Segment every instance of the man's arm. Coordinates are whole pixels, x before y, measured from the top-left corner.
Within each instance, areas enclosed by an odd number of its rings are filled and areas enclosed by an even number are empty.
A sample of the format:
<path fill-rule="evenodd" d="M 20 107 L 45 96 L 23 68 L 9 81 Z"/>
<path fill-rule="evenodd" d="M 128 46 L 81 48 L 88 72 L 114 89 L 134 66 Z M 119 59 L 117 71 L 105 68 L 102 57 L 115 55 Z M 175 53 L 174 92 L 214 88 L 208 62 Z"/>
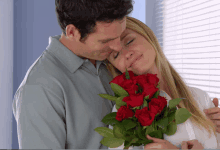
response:
<path fill-rule="evenodd" d="M 65 149 L 66 135 L 65 111 L 64 101 L 59 97 L 52 91 L 46 88 L 39 85 L 25 85 L 16 93 L 13 104 L 13 110 L 17 124 L 17 128 L 19 147 L 21 149 L 50 149 L 54 148 L 61 149 Z"/>

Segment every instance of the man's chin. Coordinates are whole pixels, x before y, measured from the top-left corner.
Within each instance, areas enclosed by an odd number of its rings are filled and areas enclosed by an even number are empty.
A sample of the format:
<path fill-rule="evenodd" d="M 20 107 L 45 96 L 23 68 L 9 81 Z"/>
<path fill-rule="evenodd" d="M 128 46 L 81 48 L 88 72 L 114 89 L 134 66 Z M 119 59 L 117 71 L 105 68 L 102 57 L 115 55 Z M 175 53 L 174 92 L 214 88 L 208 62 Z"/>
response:
<path fill-rule="evenodd" d="M 102 61 L 107 59 L 108 57 L 108 55 L 104 56 L 99 56 L 96 60 Z"/>

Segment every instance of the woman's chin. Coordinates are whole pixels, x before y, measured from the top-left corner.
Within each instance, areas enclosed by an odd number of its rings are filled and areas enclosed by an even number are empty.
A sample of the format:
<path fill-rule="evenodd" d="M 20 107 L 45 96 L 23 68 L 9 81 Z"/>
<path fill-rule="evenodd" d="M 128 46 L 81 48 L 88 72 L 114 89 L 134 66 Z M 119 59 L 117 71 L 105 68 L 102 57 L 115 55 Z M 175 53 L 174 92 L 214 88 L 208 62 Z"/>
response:
<path fill-rule="evenodd" d="M 134 74 L 139 75 L 145 74 L 146 71 L 133 69 L 132 72 L 133 70 Z"/>
<path fill-rule="evenodd" d="M 132 68 L 129 68 L 126 70 L 131 71 L 136 75 L 141 75 L 149 73 L 149 70 L 146 71 L 145 69 L 139 68 L 138 69 L 134 68 L 130 67 Z"/>

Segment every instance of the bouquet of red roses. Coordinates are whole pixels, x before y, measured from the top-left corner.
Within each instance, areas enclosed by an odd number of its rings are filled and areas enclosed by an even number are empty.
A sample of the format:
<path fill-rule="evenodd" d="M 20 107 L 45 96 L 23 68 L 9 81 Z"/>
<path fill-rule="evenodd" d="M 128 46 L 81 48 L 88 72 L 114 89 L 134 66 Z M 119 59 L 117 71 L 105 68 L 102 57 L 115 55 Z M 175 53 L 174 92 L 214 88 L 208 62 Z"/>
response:
<path fill-rule="evenodd" d="M 110 82 L 112 90 L 113 90 L 116 96 L 112 96 L 107 94 L 98 94 L 102 97 L 116 102 L 116 108 L 118 111 L 106 115 L 102 120 L 104 124 L 113 126 L 113 130 L 106 127 L 98 127 L 94 130 L 104 137 L 100 143 L 108 147 L 112 148 L 121 146 L 124 142 L 124 149 L 128 149 L 130 145 L 131 146 L 137 146 L 144 145 L 154 142 L 146 138 L 147 134 L 153 137 L 157 138 L 164 139 L 163 134 L 172 135 L 177 131 L 177 125 L 184 122 L 192 115 L 187 109 L 183 108 L 177 109 L 176 105 L 184 98 L 180 98 L 174 99 L 169 101 L 169 104 L 167 108 L 167 100 L 163 97 L 159 96 L 159 80 L 155 74 L 150 74 L 135 76 L 133 72 L 125 70 L 126 72 L 116 77 Z"/>

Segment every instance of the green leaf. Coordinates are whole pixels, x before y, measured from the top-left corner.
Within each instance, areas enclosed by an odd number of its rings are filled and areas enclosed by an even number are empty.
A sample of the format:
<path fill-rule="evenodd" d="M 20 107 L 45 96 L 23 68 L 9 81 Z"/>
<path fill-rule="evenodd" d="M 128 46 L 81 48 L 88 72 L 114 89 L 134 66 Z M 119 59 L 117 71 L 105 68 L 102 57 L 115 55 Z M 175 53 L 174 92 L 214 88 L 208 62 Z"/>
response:
<path fill-rule="evenodd" d="M 163 118 L 163 114 L 161 113 L 162 114 L 158 113 L 155 115 L 155 120 L 157 121 Z"/>
<path fill-rule="evenodd" d="M 167 118 L 168 116 L 168 119 L 169 125 L 175 118 L 175 112 L 171 112 L 173 113 L 168 114 Z"/>
<path fill-rule="evenodd" d="M 159 84 L 155 87 L 159 89 L 160 85 L 160 82 L 157 83 Z"/>
<path fill-rule="evenodd" d="M 141 146 L 143 142 L 136 141 L 138 142 L 136 143 L 132 143 L 131 146 Z"/>
<path fill-rule="evenodd" d="M 155 123 L 161 128 L 164 129 L 168 124 L 168 118 L 164 118 L 159 120 Z"/>
<path fill-rule="evenodd" d="M 133 110 L 141 109 L 141 106 L 139 106 L 131 108 Z"/>
<path fill-rule="evenodd" d="M 163 134 L 164 133 L 167 131 L 167 127 L 164 127 L 162 130 Z"/>
<path fill-rule="evenodd" d="M 166 130 L 165 134 L 170 135 L 172 135 L 176 133 L 177 128 L 177 124 L 175 122 L 171 122 L 167 127 L 167 132 Z"/>
<path fill-rule="evenodd" d="M 119 122 L 119 121 L 115 119 L 117 114 L 117 112 L 113 112 L 108 114 L 102 119 L 102 122 L 107 125 L 112 125 Z"/>
<path fill-rule="evenodd" d="M 137 123 L 133 121 L 130 119 L 126 119 L 122 121 L 122 125 L 123 125 L 126 131 L 135 127 L 136 127 Z"/>
<path fill-rule="evenodd" d="M 113 133 L 114 137 L 119 138 L 123 138 L 124 137 L 123 133 L 123 129 L 121 128 L 117 125 L 116 124 L 113 128 Z"/>
<path fill-rule="evenodd" d="M 126 79 L 130 79 L 129 73 L 126 68 L 126 72 L 125 75 Z"/>
<path fill-rule="evenodd" d="M 127 145 L 129 142 L 130 141 L 137 136 L 135 136 L 133 131 L 133 134 L 125 136 L 124 135 L 124 139 L 128 142 Z M 125 145 L 126 145 L 126 144 L 125 143 Z"/>
<path fill-rule="evenodd" d="M 148 107 L 148 104 L 146 100 L 144 100 L 143 105 L 144 107 Z"/>
<path fill-rule="evenodd" d="M 120 97 L 120 95 L 118 95 L 118 94 L 114 92 L 115 97 Z"/>
<path fill-rule="evenodd" d="M 161 139 L 163 139 L 163 134 L 161 130 L 157 130 L 155 131 L 154 131 L 150 133 L 149 132 L 149 136 Z"/>
<path fill-rule="evenodd" d="M 131 146 L 132 143 L 136 143 L 138 140 L 138 138 L 137 137 L 133 138 L 128 144 L 127 142 L 125 146 L 124 144 L 124 147 L 128 147 Z"/>
<path fill-rule="evenodd" d="M 140 85 L 141 84 L 137 84 L 138 86 L 138 93 L 140 93 L 144 90 L 143 89 Z"/>
<path fill-rule="evenodd" d="M 176 107 L 176 104 L 177 106 L 182 99 L 180 98 L 175 98 L 177 99 L 170 100 L 169 103 L 168 107 L 171 109 Z"/>
<path fill-rule="evenodd" d="M 104 137 L 114 137 L 113 132 L 113 130 L 106 127 L 98 127 L 94 129 L 94 130 Z"/>
<path fill-rule="evenodd" d="M 120 106 L 116 104 L 116 108 L 117 110 L 122 106 Z"/>
<path fill-rule="evenodd" d="M 116 101 L 117 99 L 117 97 L 106 94 L 97 94 L 101 97 L 109 100 Z"/>
<path fill-rule="evenodd" d="M 125 96 L 121 96 L 123 97 L 118 97 L 116 101 L 116 104 L 119 106 L 123 106 L 127 104 L 127 103 L 123 101 L 123 100 Z"/>
<path fill-rule="evenodd" d="M 154 131 L 155 131 L 154 127 L 150 126 L 146 126 L 146 135 Z"/>
<path fill-rule="evenodd" d="M 138 131 L 137 129 L 138 137 L 141 139 L 146 139 L 145 133 L 142 127 L 140 126 L 138 126 Z"/>
<path fill-rule="evenodd" d="M 146 146 L 146 144 L 153 143 L 153 140 L 147 140 L 149 139 L 146 140 L 141 143 L 145 144 L 143 145 Z"/>
<path fill-rule="evenodd" d="M 128 130 L 124 133 L 125 136 L 129 136 L 134 134 L 134 130 L 132 129 Z"/>
<path fill-rule="evenodd" d="M 148 101 L 149 99 L 149 95 L 148 95 L 144 97 L 144 100 Z"/>
<path fill-rule="evenodd" d="M 180 124 L 184 122 L 193 115 L 185 108 L 181 108 L 177 110 L 175 114 L 175 120 L 176 124 Z"/>
<path fill-rule="evenodd" d="M 112 89 L 117 95 L 122 96 L 129 96 L 128 92 L 125 90 L 120 86 L 114 83 L 111 83 L 111 87 Z"/>
<path fill-rule="evenodd" d="M 163 109 L 165 109 L 164 113 L 164 117 L 167 117 L 168 115 L 168 111 L 169 113 L 168 108 L 166 105 L 165 108 Z"/>
<path fill-rule="evenodd" d="M 123 144 L 125 140 L 123 139 L 113 138 L 109 137 L 105 137 L 99 142 L 105 146 L 112 148 L 118 147 L 122 145 Z"/>
<path fill-rule="evenodd" d="M 152 98 L 158 98 L 158 96 L 160 92 L 159 89 L 153 96 Z"/>
<path fill-rule="evenodd" d="M 126 106 L 128 104 L 126 102 L 122 101 L 125 96 L 120 96 L 122 97 L 118 97 L 116 101 L 116 107 L 117 111 L 121 106 Z"/>
<path fill-rule="evenodd" d="M 169 108 L 168 107 L 169 111 L 168 114 L 175 112 L 176 112 L 177 108 L 178 107 L 175 107 L 171 109 Z"/>

